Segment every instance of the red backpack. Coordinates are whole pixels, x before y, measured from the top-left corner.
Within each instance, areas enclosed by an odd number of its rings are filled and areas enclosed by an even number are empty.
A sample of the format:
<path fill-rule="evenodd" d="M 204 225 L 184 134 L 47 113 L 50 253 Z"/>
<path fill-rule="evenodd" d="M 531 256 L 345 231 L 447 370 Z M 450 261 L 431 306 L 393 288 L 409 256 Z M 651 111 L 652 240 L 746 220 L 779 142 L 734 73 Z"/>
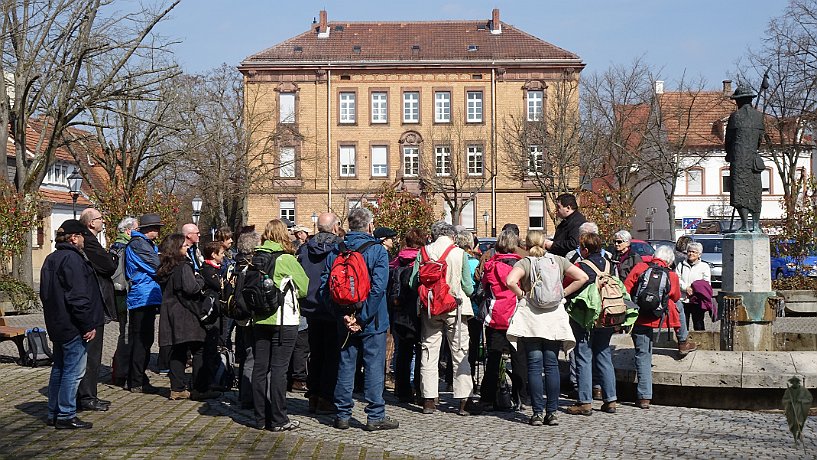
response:
<path fill-rule="evenodd" d="M 329 273 L 328 284 L 330 295 L 333 302 L 341 306 L 359 308 L 367 298 L 371 288 L 371 283 L 369 271 L 362 254 L 369 247 L 379 243 L 371 241 L 363 244 L 356 250 L 351 250 L 343 243 L 339 244 L 339 254 L 333 263 Z"/>
<path fill-rule="evenodd" d="M 418 290 L 420 301 L 423 307 L 428 310 L 429 316 L 433 316 L 447 313 L 456 309 L 458 304 L 456 299 L 451 295 L 450 288 L 446 280 L 447 268 L 446 258 L 449 253 L 456 246 L 450 245 L 437 260 L 432 260 L 429 256 L 425 247 L 421 248 L 421 261 L 419 267 L 418 274 L 420 285 Z"/>

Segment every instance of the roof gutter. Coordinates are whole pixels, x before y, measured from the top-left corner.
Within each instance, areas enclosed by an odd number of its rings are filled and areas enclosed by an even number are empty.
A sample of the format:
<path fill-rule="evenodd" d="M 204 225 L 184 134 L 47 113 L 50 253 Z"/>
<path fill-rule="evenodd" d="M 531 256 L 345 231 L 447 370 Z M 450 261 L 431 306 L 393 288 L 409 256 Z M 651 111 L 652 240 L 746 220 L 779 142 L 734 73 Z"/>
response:
<path fill-rule="evenodd" d="M 446 60 L 412 61 L 401 60 L 353 61 L 310 61 L 298 60 L 288 61 L 266 60 L 243 61 L 237 69 L 241 71 L 262 69 L 263 70 L 289 69 L 293 67 L 308 68 L 321 68 L 331 65 L 336 68 L 371 68 L 420 67 L 472 68 L 480 66 L 488 67 L 503 66 L 521 66 L 528 65 L 562 67 L 560 66 L 585 67 L 581 59 L 516 59 L 495 61 L 485 60 Z"/>

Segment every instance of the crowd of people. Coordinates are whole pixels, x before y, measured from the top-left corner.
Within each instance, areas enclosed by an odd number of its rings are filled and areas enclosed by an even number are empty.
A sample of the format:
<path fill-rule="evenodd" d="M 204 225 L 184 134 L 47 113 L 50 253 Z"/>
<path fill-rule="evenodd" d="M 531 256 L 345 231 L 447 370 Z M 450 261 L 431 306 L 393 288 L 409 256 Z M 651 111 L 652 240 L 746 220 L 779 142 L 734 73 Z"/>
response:
<path fill-rule="evenodd" d="M 286 391 L 304 391 L 312 414 L 334 414 L 334 428 L 349 429 L 355 392 L 363 393 L 367 431 L 398 429 L 399 423 L 387 415 L 384 395 L 387 374 L 393 377 L 393 392 L 401 404 L 417 405 L 424 415 L 438 410 L 441 383 L 453 392 L 456 413 L 465 416 L 500 410 L 531 410 L 530 425 L 556 425 L 560 393 L 576 400 L 564 410 L 571 415 L 592 415 L 594 399 L 601 399 L 603 413 L 616 413 L 617 393 L 609 342 L 616 332 L 630 332 L 635 348 L 638 407 L 648 410 L 652 399 L 651 362 L 656 330 L 675 329 L 680 359 L 697 347 L 687 338 L 689 321 L 696 330 L 703 328 L 703 312 L 712 295 L 709 267 L 700 258 L 701 246 L 682 236 L 675 249 L 660 246 L 649 261 L 630 250 L 631 234 L 624 229 L 612 235 L 614 246 L 606 248 L 597 226 L 583 217 L 574 196 L 566 193 L 555 200 L 560 223 L 551 239 L 540 230 L 529 230 L 523 239 L 516 224 L 505 224 L 493 247 L 481 253 L 474 234 L 440 220 L 427 228 L 411 228 L 401 235 L 387 227 L 376 228 L 370 210 L 355 207 L 347 216 L 347 231 L 334 213 L 319 214 L 315 234 L 284 219 L 272 219 L 259 234 L 253 226 L 240 229 L 233 248 L 233 233 L 225 227 L 203 242 L 196 224 L 186 224 L 156 245 L 163 223 L 156 213 L 121 220 L 114 244 L 106 251 L 97 239 L 104 217 L 97 209 L 87 209 L 78 220 L 68 220 L 57 230 L 56 249 L 42 266 L 41 291 L 47 330 L 56 347 L 49 388 L 48 423 L 59 429 L 91 428 L 76 415 L 78 410 L 108 411 L 111 403 L 96 397 L 105 322 L 118 321 L 120 334 L 112 368 L 113 382 L 134 393 L 159 393 L 147 375 L 151 348 L 158 336 L 158 370 L 169 374 L 169 400 L 212 400 L 233 387 L 233 378 L 224 379 L 223 351 L 235 349 L 238 368 L 237 386 L 242 407 L 254 413 L 257 428 L 277 432 L 298 429 L 299 422 L 288 417 Z M 563 388 L 558 358 L 561 351 L 570 359 L 570 387 Z"/>

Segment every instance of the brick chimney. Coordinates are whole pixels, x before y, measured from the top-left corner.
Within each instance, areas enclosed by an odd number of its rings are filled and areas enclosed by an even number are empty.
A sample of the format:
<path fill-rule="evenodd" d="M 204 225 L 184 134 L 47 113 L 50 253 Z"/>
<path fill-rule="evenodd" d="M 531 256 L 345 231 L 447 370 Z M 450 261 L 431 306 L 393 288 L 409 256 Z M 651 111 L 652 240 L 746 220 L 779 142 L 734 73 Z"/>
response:
<path fill-rule="evenodd" d="M 501 30 L 500 15 L 498 8 L 494 8 L 492 11 L 491 30 L 491 34 L 502 34 Z"/>
<path fill-rule="evenodd" d="M 319 14 L 318 30 L 318 38 L 325 38 L 329 36 L 329 31 L 327 23 L 327 14 L 326 10 L 321 10 Z"/>
<path fill-rule="evenodd" d="M 731 96 L 733 92 L 732 87 L 732 81 L 730 80 L 723 80 L 722 82 L 723 86 L 722 88 L 723 96 L 727 97 Z"/>

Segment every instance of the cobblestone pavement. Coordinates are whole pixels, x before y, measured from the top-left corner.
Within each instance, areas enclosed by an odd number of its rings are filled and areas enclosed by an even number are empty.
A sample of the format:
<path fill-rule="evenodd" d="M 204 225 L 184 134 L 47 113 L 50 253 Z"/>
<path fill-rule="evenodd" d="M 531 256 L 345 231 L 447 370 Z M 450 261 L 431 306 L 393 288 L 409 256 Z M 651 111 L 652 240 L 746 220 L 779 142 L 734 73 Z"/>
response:
<path fill-rule="evenodd" d="M 560 414 L 558 426 L 532 427 L 527 424 L 528 413 L 496 413 L 480 416 L 462 417 L 455 415 L 450 393 L 442 393 L 442 410 L 432 415 L 422 415 L 417 407 L 400 406 L 387 395 L 387 413 L 401 422 L 399 430 L 371 433 L 359 429 L 366 419 L 359 400 L 355 409 L 352 429 L 343 432 L 330 427 L 331 416 L 311 416 L 303 395 L 289 394 L 290 415 L 301 422 L 301 430 L 284 434 L 259 431 L 247 426 L 253 414 L 238 408 L 235 393 L 228 393 L 215 402 L 171 401 L 156 395 L 132 394 L 108 384 L 99 385 L 100 397 L 113 401 L 110 412 L 81 414 L 82 418 L 94 422 L 93 430 L 57 431 L 45 425 L 48 368 L 24 368 L 8 361 L 0 364 L 0 457 L 5 458 L 242 458 L 336 458 L 349 459 L 386 458 L 658 458 L 817 458 L 816 420 L 807 422 L 804 447 L 795 448 L 782 413 L 771 413 L 694 409 L 655 405 L 649 410 L 640 410 L 625 402 L 614 415 L 595 411 L 591 417 Z M 109 364 L 118 331 L 114 323 L 106 328 L 104 366 Z M 21 325 L 43 325 L 41 315 L 16 316 L 11 323 Z M 0 356 L 14 356 L 16 350 L 8 343 L 0 344 Z M 168 390 L 167 378 L 153 375 L 152 383 Z"/>

